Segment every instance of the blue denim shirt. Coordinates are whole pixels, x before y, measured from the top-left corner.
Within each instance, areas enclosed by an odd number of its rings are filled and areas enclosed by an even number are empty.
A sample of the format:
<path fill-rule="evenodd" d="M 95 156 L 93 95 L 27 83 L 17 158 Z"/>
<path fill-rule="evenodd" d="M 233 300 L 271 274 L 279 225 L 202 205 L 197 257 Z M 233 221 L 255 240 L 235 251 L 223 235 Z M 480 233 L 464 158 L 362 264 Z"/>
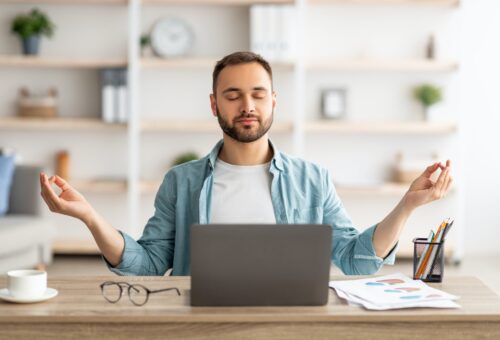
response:
<path fill-rule="evenodd" d="M 209 154 L 200 160 L 188 162 L 172 168 L 167 172 L 155 198 L 155 212 L 145 226 L 142 237 L 137 241 L 124 232 L 120 232 L 125 240 L 125 247 L 120 263 L 114 268 L 108 263 L 109 270 L 121 275 L 162 275 L 173 266 L 172 275 L 190 275 L 190 226 L 195 223 L 206 224 L 210 223 L 214 167 L 223 142 L 221 139 Z M 397 244 L 385 259 L 376 256 L 372 241 L 375 225 L 361 233 L 354 227 L 337 194 L 328 171 L 312 163 L 286 155 L 278 151 L 270 141 L 274 154 L 269 170 L 272 175 L 271 192 L 276 224 L 297 224 L 302 223 L 331 225 L 333 233 L 331 259 L 346 275 L 372 274 L 378 271 L 383 264 L 394 264 Z"/>

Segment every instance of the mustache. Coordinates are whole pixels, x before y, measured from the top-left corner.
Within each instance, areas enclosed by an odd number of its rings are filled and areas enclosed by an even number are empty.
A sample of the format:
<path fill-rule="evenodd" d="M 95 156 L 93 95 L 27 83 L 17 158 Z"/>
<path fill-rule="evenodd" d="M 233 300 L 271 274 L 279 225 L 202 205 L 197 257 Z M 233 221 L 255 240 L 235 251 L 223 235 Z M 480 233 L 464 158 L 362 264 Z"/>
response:
<path fill-rule="evenodd" d="M 254 119 L 258 121 L 260 121 L 259 117 L 253 114 L 249 113 L 247 114 L 243 114 L 235 118 L 234 117 L 234 121 L 237 121 L 245 119 Z"/>

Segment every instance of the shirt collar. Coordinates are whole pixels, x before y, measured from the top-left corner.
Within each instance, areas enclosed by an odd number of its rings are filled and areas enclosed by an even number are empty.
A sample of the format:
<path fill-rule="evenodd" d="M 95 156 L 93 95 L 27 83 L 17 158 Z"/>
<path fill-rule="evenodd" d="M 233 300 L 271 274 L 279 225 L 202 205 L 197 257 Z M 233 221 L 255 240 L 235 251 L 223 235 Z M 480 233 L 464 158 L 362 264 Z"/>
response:
<path fill-rule="evenodd" d="M 273 158 L 271 161 L 271 169 L 274 165 L 278 170 L 283 171 L 283 165 L 282 156 L 280 152 L 274 145 L 270 139 L 268 139 L 270 147 L 273 149 Z M 218 141 L 218 142 L 211 151 L 209 155 L 208 156 L 209 165 L 212 170 L 214 169 L 217 158 L 221 148 L 223 144 L 223 139 L 222 139 Z"/>

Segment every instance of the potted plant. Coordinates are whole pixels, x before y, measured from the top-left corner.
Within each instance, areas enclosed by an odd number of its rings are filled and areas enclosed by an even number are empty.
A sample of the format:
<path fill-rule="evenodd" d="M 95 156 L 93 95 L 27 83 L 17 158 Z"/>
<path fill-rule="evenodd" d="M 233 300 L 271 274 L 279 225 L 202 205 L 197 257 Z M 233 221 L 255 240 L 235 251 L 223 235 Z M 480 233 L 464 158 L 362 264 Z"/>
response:
<path fill-rule="evenodd" d="M 173 166 L 179 165 L 190 161 L 199 159 L 199 155 L 195 152 L 191 151 L 183 153 L 180 154 L 173 160 L 172 165 Z"/>
<path fill-rule="evenodd" d="M 41 36 L 44 35 L 50 38 L 53 35 L 55 28 L 54 24 L 45 13 L 34 7 L 29 14 L 23 14 L 16 16 L 12 23 L 11 28 L 12 33 L 19 35 L 22 42 L 23 54 L 28 55 L 34 55 L 38 54 L 39 48 L 39 41 Z"/>
<path fill-rule="evenodd" d="M 151 44 L 151 40 L 149 35 L 147 34 L 143 34 L 140 38 L 140 42 L 141 56 L 146 57 L 146 56 L 150 56 L 151 53 L 149 53 Z"/>
<path fill-rule="evenodd" d="M 420 102 L 424 110 L 424 116 L 426 120 L 430 120 L 430 108 L 442 100 L 442 93 L 441 89 L 435 86 L 428 84 L 423 84 L 423 85 L 416 87 L 414 91 L 415 98 Z"/>

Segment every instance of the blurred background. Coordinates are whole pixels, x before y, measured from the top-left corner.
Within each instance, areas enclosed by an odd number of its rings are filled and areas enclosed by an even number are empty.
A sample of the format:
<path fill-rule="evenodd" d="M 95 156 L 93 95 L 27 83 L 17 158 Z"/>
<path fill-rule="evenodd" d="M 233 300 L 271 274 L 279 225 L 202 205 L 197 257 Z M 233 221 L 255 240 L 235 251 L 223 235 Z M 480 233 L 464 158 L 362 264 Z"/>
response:
<path fill-rule="evenodd" d="M 81 273 L 107 273 L 90 233 L 80 221 L 50 213 L 39 195 L 38 172 L 42 170 L 68 179 L 112 225 L 138 238 L 153 210 L 153 198 L 164 175 L 172 165 L 206 155 L 222 136 L 216 120 L 210 117 L 211 70 L 217 60 L 234 51 L 250 50 L 261 54 L 272 63 L 278 104 L 270 137 L 280 150 L 323 165 L 330 171 L 337 190 L 356 226 L 362 230 L 380 221 L 396 205 L 412 181 L 430 163 L 452 159 L 455 184 L 448 197 L 419 209 L 412 215 L 401 237 L 397 262 L 411 276 L 414 237 L 425 237 L 448 216 L 456 221 L 446 241 L 445 254 L 453 272 L 472 274 L 474 269 L 487 280 L 500 282 L 499 276 L 488 276 L 495 259 L 500 259 L 498 222 L 494 208 L 500 195 L 497 181 L 500 165 L 494 145 L 500 145 L 498 92 L 500 49 L 497 40 L 500 24 L 494 15 L 500 11 L 500 2 L 493 0 L 257 0 L 26 0 L 0 0 L 0 243 L 0 271 L 23 267 L 43 266 L 56 273 L 69 273 L 70 268 L 82 268 Z"/>

